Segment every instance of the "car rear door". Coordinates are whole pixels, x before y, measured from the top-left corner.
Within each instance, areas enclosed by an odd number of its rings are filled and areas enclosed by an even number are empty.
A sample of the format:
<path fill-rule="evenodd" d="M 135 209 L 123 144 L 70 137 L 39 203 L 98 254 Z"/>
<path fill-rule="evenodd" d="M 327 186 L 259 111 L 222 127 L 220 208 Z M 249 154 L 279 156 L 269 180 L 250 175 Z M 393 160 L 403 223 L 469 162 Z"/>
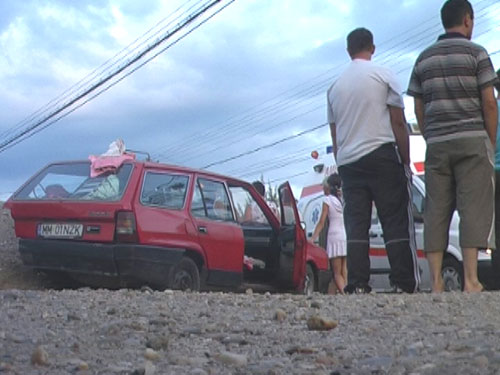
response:
<path fill-rule="evenodd" d="M 306 269 L 306 240 L 305 233 L 301 226 L 300 218 L 294 197 L 290 186 L 287 182 L 279 186 L 279 193 L 281 213 L 281 225 L 279 238 L 280 244 L 279 269 L 279 280 L 284 286 L 299 289 L 304 281 Z"/>
<path fill-rule="evenodd" d="M 237 286 L 242 282 L 243 272 L 244 239 L 242 230 L 236 221 L 229 197 L 227 186 L 224 181 L 209 177 L 199 176 L 195 182 L 190 211 L 193 218 L 200 243 L 205 252 L 208 272 L 207 279 L 208 284 L 228 286 Z"/>

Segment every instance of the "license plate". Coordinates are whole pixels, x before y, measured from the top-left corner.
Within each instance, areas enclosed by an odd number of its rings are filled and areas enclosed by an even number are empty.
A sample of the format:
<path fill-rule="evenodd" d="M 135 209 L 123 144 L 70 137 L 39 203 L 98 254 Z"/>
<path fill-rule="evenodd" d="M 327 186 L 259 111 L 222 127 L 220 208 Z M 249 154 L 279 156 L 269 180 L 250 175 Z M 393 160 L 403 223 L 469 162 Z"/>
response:
<path fill-rule="evenodd" d="M 41 223 L 38 227 L 38 235 L 42 237 L 49 238 L 77 238 L 82 237 L 83 233 L 83 224 L 67 223 Z"/>

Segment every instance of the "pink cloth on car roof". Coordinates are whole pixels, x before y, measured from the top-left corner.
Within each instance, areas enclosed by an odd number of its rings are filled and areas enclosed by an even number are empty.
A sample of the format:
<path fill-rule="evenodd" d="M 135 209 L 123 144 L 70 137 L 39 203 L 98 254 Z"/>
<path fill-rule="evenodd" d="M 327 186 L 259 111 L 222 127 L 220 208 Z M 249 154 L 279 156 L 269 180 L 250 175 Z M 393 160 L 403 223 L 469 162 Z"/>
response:
<path fill-rule="evenodd" d="M 118 156 L 98 156 L 90 155 L 89 159 L 91 162 L 90 177 L 94 178 L 98 176 L 107 172 L 115 172 L 122 165 L 124 161 L 136 159 L 134 154 L 125 153 Z"/>

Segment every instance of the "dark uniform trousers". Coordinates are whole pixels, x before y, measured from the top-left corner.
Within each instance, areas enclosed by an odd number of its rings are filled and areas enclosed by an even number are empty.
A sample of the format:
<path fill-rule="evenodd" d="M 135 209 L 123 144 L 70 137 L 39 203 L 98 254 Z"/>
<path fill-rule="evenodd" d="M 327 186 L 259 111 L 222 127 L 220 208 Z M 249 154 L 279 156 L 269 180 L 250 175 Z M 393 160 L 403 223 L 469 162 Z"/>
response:
<path fill-rule="evenodd" d="M 402 164 L 396 145 L 392 143 L 387 143 L 352 163 L 343 165 L 338 168 L 343 184 L 342 191 L 345 202 L 344 217 L 347 239 L 347 250 L 348 284 L 345 291 L 354 291 L 357 287 L 369 292 L 370 267 L 369 250 L 369 231 L 371 224 L 372 204 L 374 201 L 382 227 L 384 239 L 391 270 L 389 277 L 392 285 L 405 291 L 411 293 L 417 290 L 420 279 L 417 263 L 414 227 L 411 203 L 411 171 Z"/>

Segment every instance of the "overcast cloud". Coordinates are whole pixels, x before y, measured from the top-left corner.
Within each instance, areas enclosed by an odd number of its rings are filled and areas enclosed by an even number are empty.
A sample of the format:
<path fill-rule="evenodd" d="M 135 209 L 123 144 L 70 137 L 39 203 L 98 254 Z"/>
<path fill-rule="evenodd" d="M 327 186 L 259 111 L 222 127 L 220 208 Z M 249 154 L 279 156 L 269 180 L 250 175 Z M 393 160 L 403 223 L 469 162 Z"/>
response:
<path fill-rule="evenodd" d="M 90 154 L 101 154 L 115 138 L 123 138 L 128 148 L 148 151 L 155 157 L 167 162 L 202 167 L 260 147 L 326 122 L 325 91 L 349 61 L 345 48 L 345 35 L 355 27 L 363 26 L 373 30 L 377 47 L 376 59 L 397 72 L 403 91 L 407 85 L 411 67 L 418 53 L 442 32 L 439 19 L 441 1 L 431 0 L 313 0 L 303 1 L 281 0 L 236 0 L 233 4 L 174 46 L 109 90 L 65 118 L 25 141 L 0 154 L 0 198 L 14 191 L 31 175 L 49 162 L 68 159 L 85 159 Z M 38 1 L 34 0 L 14 1 L 0 0 L 0 104 L 0 135 L 10 129 L 94 70 L 187 1 L 160 0 Z M 232 161 L 215 165 L 210 169 L 251 180 L 264 176 L 265 180 L 280 181 L 310 169 L 311 163 L 307 156 L 314 149 L 329 143 L 329 130 L 324 127 L 311 133 Z M 500 3 L 496 0 L 475 0 L 476 20 L 474 40 L 488 48 L 496 69 L 500 68 L 500 55 L 497 51 L 500 27 Z M 290 179 L 296 188 L 304 184 L 302 176 Z M 413 118 L 411 100 L 407 100 L 407 118 Z"/>

